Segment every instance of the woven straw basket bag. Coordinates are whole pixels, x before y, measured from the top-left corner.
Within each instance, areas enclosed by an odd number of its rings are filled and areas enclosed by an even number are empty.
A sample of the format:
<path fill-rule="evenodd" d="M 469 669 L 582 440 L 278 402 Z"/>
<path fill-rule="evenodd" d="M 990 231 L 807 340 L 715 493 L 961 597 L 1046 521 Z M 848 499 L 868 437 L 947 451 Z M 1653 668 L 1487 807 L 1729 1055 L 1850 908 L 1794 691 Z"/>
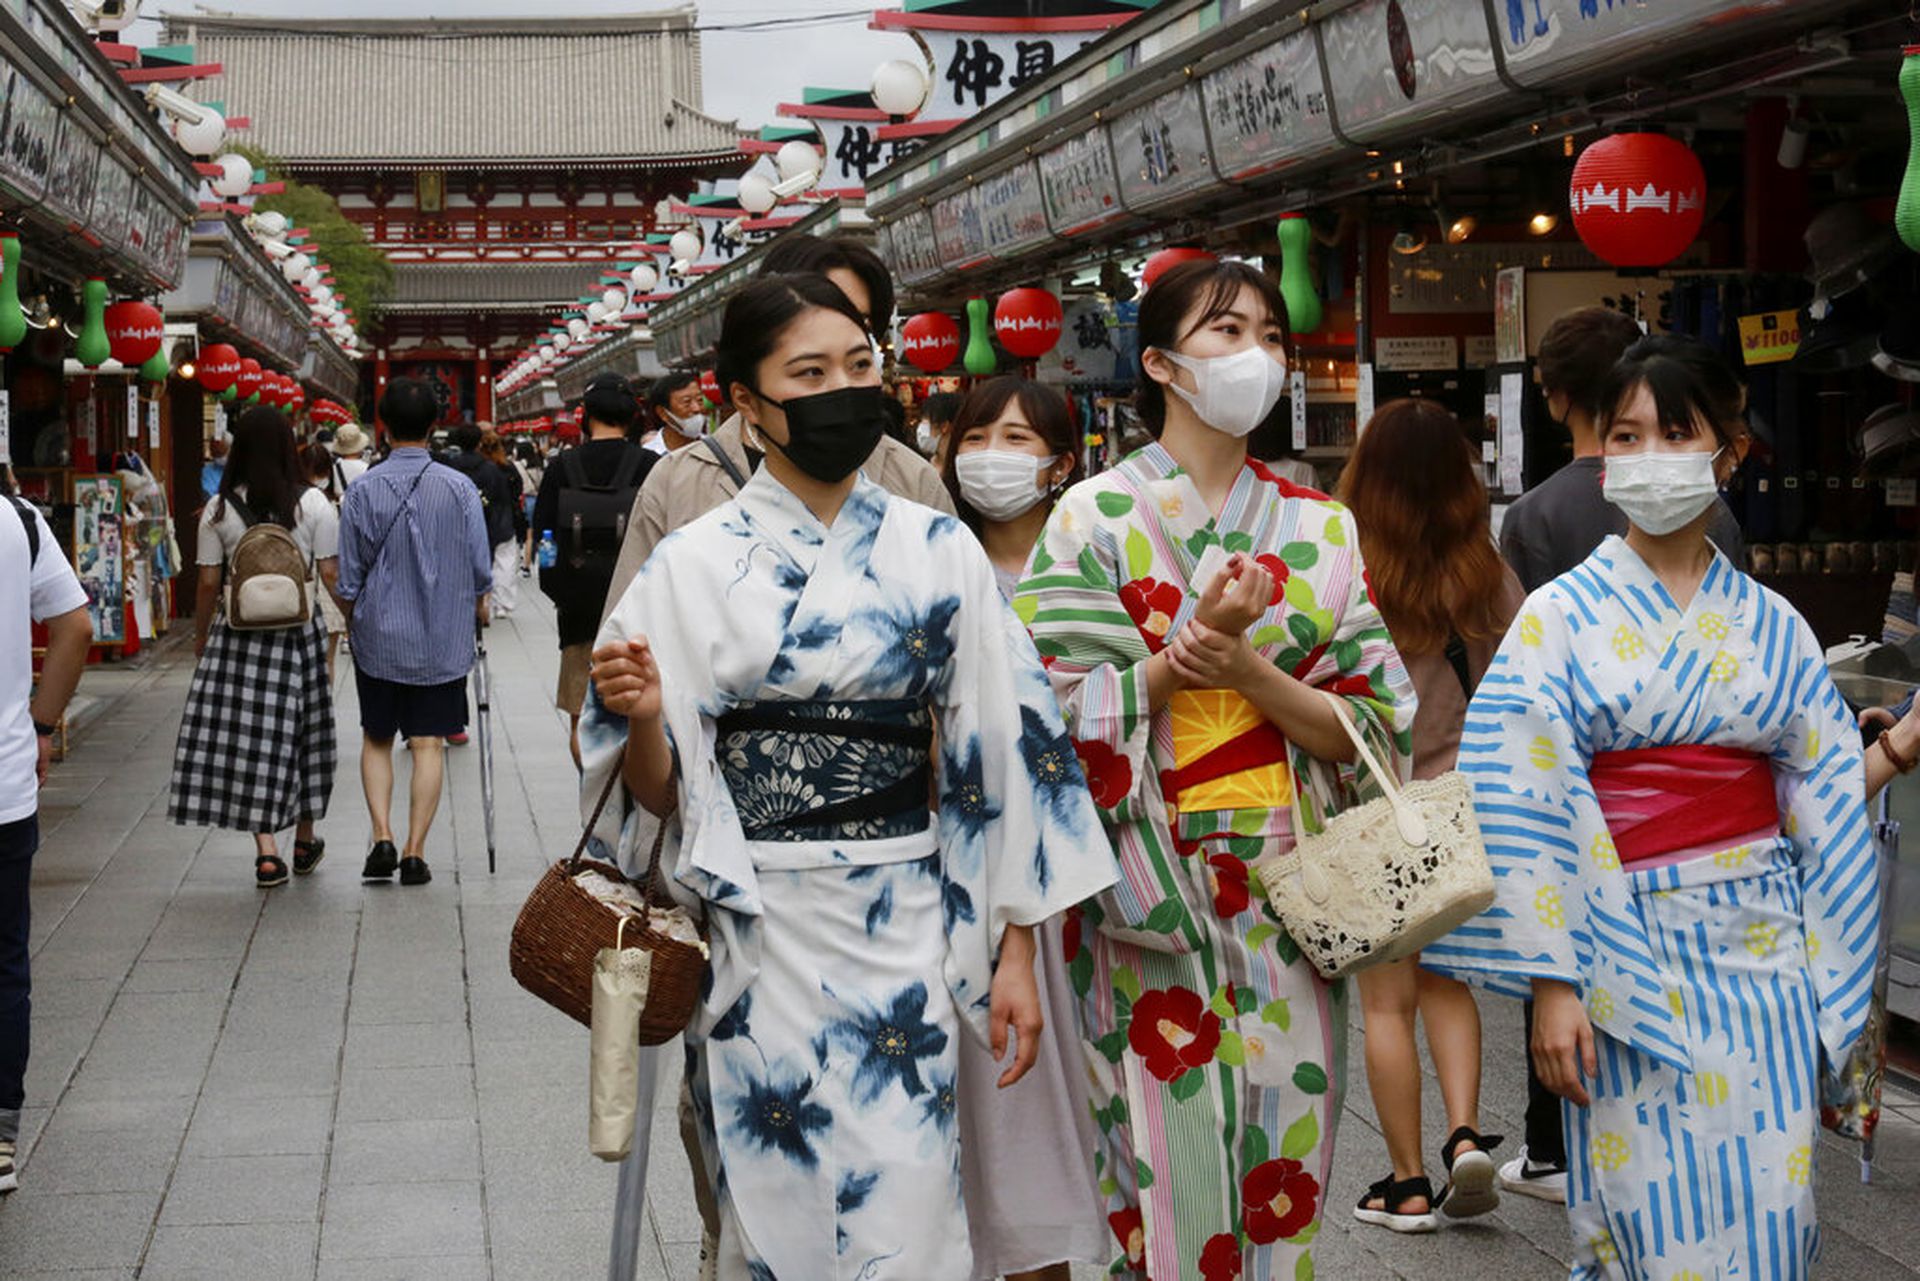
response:
<path fill-rule="evenodd" d="M 1330 979 L 1410 955 L 1489 908 L 1494 898 L 1494 886 L 1467 779 L 1457 771 L 1401 787 L 1374 755 L 1336 697 L 1325 695 L 1356 749 L 1358 761 L 1378 782 L 1385 796 L 1331 817 L 1319 834 L 1307 832 L 1296 811 L 1296 844 L 1292 854 L 1267 861 L 1258 869 L 1276 916 L 1319 973 Z"/>

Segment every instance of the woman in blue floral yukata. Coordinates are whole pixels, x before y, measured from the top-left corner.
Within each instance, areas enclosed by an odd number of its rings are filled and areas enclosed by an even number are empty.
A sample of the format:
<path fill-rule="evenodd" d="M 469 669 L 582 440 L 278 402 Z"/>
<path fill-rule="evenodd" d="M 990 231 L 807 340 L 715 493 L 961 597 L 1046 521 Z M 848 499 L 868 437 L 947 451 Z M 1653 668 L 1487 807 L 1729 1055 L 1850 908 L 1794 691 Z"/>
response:
<path fill-rule="evenodd" d="M 1033 925 L 1112 884 L 1114 863 L 1034 647 L 1002 601 L 988 557 L 958 521 L 889 495 L 856 472 L 883 430 L 880 377 L 869 333 L 839 291 L 821 277 L 783 275 L 749 284 L 728 306 L 719 343 L 718 379 L 766 455 L 736 500 L 663 540 L 603 626 L 594 655 L 594 695 L 581 733 L 590 795 L 618 768 L 629 795 L 652 814 L 676 813 L 675 882 L 705 905 L 713 950 L 709 992 L 688 1033 L 696 1107 L 722 1217 L 719 1275 L 744 1278 L 969 1281 L 973 1274 L 960 1182 L 954 1087 L 962 1022 L 1009 1064 L 1000 1084 L 1016 1082 L 1032 1063 L 1043 1018 L 1034 980 Z"/>

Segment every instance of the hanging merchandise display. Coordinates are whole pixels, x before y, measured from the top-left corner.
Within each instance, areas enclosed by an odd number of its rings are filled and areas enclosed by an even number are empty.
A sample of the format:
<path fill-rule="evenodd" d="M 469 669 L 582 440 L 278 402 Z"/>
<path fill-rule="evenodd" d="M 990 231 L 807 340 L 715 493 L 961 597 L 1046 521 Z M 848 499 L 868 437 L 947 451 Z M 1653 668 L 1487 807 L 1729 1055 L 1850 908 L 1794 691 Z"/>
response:
<path fill-rule="evenodd" d="M 82 322 L 78 331 L 74 354 L 79 363 L 90 369 L 97 368 L 113 355 L 104 320 L 108 289 L 105 280 L 94 276 L 86 281 L 82 289 L 83 312 Z"/>
<path fill-rule="evenodd" d="M 203 389 L 217 394 L 226 392 L 233 387 L 241 371 L 241 356 L 231 344 L 214 343 L 203 346 L 199 354 L 196 376 Z"/>
<path fill-rule="evenodd" d="M 994 330 L 1003 347 L 1013 355 L 1026 359 L 1035 359 L 1052 349 L 1059 340 L 1064 313 L 1059 298 L 1049 291 L 1033 287 L 1022 287 L 1001 295 L 994 312 Z"/>
<path fill-rule="evenodd" d="M 263 371 L 259 362 L 251 358 L 243 358 L 240 362 L 239 375 L 232 386 L 238 398 L 249 403 L 254 403 L 258 401 L 263 380 Z"/>
<path fill-rule="evenodd" d="M 1287 308 L 1290 331 L 1295 334 L 1311 333 L 1319 329 L 1323 320 L 1324 308 L 1313 283 L 1310 259 L 1312 236 L 1311 224 L 1304 212 L 1281 215 L 1276 229 L 1281 252 L 1281 270 L 1280 291 Z"/>
<path fill-rule="evenodd" d="M 948 368 L 960 354 L 961 342 L 959 326 L 951 317 L 942 312 L 924 312 L 911 317 L 902 327 L 902 353 L 906 360 L 925 373 L 938 373 Z"/>
<path fill-rule="evenodd" d="M 1906 46 L 1898 83 L 1901 96 L 1906 106 L 1909 126 L 1909 156 L 1900 189 L 1895 215 L 1895 225 L 1902 240 L 1910 249 L 1920 253 L 1920 45 Z"/>
<path fill-rule="evenodd" d="M 1699 158 L 1684 143 L 1661 134 L 1640 132 L 1611 135 L 1586 147 L 1573 170 L 1570 199 L 1575 228 L 1584 245 L 1603 261 L 1618 267 L 1658 267 L 1676 260 L 1697 237 L 1705 216 L 1706 180 Z"/>
<path fill-rule="evenodd" d="M 1210 261 L 1215 259 L 1215 255 L 1201 248 L 1186 246 L 1177 246 L 1160 250 L 1147 259 L 1141 274 L 1141 289 L 1150 289 L 1156 280 L 1172 267 L 1188 261 Z"/>
<path fill-rule="evenodd" d="M 989 305 L 983 297 L 968 300 L 967 309 L 969 336 L 963 356 L 963 366 L 969 374 L 977 376 L 991 375 L 997 368 L 997 358 L 994 352 L 989 334 Z"/>
<path fill-rule="evenodd" d="M 16 232 L 0 233 L 0 351 L 11 351 L 25 339 L 28 327 L 19 299 L 18 279 L 20 270 L 21 242 Z"/>
<path fill-rule="evenodd" d="M 104 322 L 112 358 L 128 368 L 144 365 L 161 347 L 164 336 L 163 317 L 158 308 L 139 300 L 123 300 L 110 305 L 105 309 Z"/>

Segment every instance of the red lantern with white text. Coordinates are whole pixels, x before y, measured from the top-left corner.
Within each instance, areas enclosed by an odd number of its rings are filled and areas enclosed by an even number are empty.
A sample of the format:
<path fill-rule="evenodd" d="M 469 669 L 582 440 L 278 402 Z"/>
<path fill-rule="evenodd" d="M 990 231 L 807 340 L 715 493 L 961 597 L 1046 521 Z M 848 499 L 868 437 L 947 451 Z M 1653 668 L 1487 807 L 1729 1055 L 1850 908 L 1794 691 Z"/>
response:
<path fill-rule="evenodd" d="M 1158 251 L 1147 259 L 1142 272 L 1141 289 L 1149 289 L 1158 278 L 1172 267 L 1188 261 L 1212 261 L 1216 256 L 1210 252 L 1196 247 L 1178 246 Z"/>
<path fill-rule="evenodd" d="M 716 374 L 713 369 L 703 369 L 699 376 L 699 387 L 709 402 L 716 406 L 722 404 L 722 396 Z"/>
<path fill-rule="evenodd" d="M 958 358 L 961 348 L 960 330 L 953 318 L 941 312 L 924 312 L 911 317 L 902 327 L 902 354 L 907 361 L 925 373 L 934 374 L 945 370 Z"/>
<path fill-rule="evenodd" d="M 1042 288 L 1024 287 L 1003 294 L 996 305 L 994 316 L 995 333 L 1003 347 L 1018 358 L 1033 359 L 1043 355 L 1058 343 L 1063 321 L 1063 309 L 1057 297 Z"/>
<path fill-rule="evenodd" d="M 150 304 L 135 300 L 125 300 L 108 305 L 104 313 L 104 321 L 113 358 L 125 367 L 132 368 L 143 364 L 159 350 L 165 337 L 162 313 Z"/>
<path fill-rule="evenodd" d="M 242 401 L 247 400 L 262 390 L 264 374 L 259 362 L 251 358 L 243 358 L 240 362 L 239 374 L 234 383 L 238 399 Z"/>
<path fill-rule="evenodd" d="M 209 392 L 220 393 L 234 385 L 241 371 L 241 357 L 232 345 L 214 342 L 201 348 L 198 359 L 196 377 L 203 388 Z"/>
<path fill-rule="evenodd" d="M 1599 258 L 1617 267 L 1658 267 L 1677 259 L 1696 238 L 1704 217 L 1706 181 L 1699 159 L 1684 143 L 1659 133 L 1623 133 L 1604 138 L 1587 147 L 1575 165 L 1569 194 L 1574 224 L 1581 241 Z"/>

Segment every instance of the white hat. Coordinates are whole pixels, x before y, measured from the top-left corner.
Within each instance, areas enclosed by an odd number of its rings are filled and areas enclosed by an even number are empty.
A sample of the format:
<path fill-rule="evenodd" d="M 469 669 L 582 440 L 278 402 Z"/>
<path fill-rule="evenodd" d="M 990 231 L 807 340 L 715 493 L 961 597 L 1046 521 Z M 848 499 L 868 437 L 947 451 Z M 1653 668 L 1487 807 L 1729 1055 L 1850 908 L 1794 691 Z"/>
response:
<path fill-rule="evenodd" d="M 349 422 L 336 429 L 331 444 L 332 451 L 337 455 L 343 456 L 357 454 L 364 451 L 368 443 L 367 437 L 363 429 L 356 423 Z"/>

